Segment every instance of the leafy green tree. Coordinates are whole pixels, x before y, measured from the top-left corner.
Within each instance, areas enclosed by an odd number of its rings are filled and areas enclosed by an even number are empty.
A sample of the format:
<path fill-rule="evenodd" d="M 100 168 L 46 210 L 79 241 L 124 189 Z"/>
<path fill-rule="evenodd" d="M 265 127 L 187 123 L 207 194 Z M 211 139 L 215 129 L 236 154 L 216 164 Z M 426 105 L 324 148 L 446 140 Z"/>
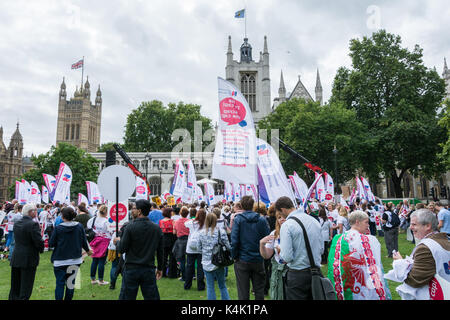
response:
<path fill-rule="evenodd" d="M 360 159 L 355 156 L 360 150 L 364 150 L 371 139 L 366 134 L 365 126 L 357 121 L 355 111 L 344 108 L 342 104 L 328 104 L 321 106 L 315 102 L 306 102 L 302 99 L 292 99 L 281 104 L 269 115 L 258 123 L 258 132 L 262 129 L 279 129 L 280 138 L 307 159 L 327 172 L 335 179 L 335 157 L 333 151 L 335 145 L 338 152 L 336 159 L 339 183 L 354 177 L 356 170 L 360 165 Z M 295 171 L 306 180 L 308 184 L 312 183 L 314 176 L 313 172 L 305 167 L 302 162 L 280 149 L 279 156 L 286 174 L 291 174 Z"/>
<path fill-rule="evenodd" d="M 56 176 L 61 162 L 66 163 L 72 171 L 73 177 L 70 190 L 71 190 L 71 200 L 77 199 L 79 193 L 87 194 L 85 181 L 97 181 L 98 175 L 98 161 L 85 151 L 72 145 L 64 143 L 60 143 L 57 147 L 53 146 L 51 148 L 47 153 L 32 157 L 31 159 L 35 166 L 36 167 L 28 171 L 21 176 L 20 179 L 24 179 L 31 183 L 31 181 L 35 181 L 39 187 L 45 184 L 42 174 L 44 173 Z M 15 189 L 15 184 L 9 188 L 11 198 L 14 197 Z"/>
<path fill-rule="evenodd" d="M 172 141 L 172 133 L 177 129 L 186 129 L 186 135 L 188 132 L 191 138 L 190 142 L 192 147 L 194 142 L 194 125 L 195 121 L 201 121 L 202 125 L 202 136 L 207 130 L 212 128 L 210 119 L 200 114 L 201 106 L 193 104 L 184 104 L 182 101 L 177 104 L 170 103 L 166 108 L 161 101 L 154 100 L 149 102 L 142 102 L 140 106 L 128 115 L 125 130 L 124 142 L 123 146 L 126 151 L 135 152 L 170 152 L 180 141 Z"/>
<path fill-rule="evenodd" d="M 443 105 L 444 108 L 442 113 L 442 117 L 439 122 L 439 125 L 446 130 L 447 134 L 447 140 L 446 142 L 441 144 L 442 149 L 442 153 L 439 154 L 439 156 L 442 161 L 446 167 L 446 170 L 450 170 L 450 101 L 448 98 Z"/>
<path fill-rule="evenodd" d="M 437 125 L 439 119 L 437 111 L 444 97 L 445 84 L 435 70 L 429 69 L 423 63 L 423 51 L 417 44 L 411 51 L 402 47 L 400 37 L 381 30 L 370 37 L 350 40 L 351 69 L 342 68 L 338 70 L 333 86 L 331 101 L 342 101 L 347 108 L 356 112 L 357 120 L 365 124 L 372 141 L 372 149 L 368 149 L 369 162 L 362 162 L 362 169 L 368 173 L 370 179 L 375 182 L 381 174 L 392 179 L 397 198 L 402 196 L 401 181 L 405 173 L 409 172 L 416 176 L 420 174 L 428 177 L 440 175 L 444 169 L 437 155 L 441 150 L 440 144 L 446 140 L 445 130 Z"/>
<path fill-rule="evenodd" d="M 102 144 L 97 151 L 98 152 L 115 151 L 115 147 L 114 149 L 113 144 L 119 144 L 117 145 L 121 146 L 121 144 L 116 142 L 107 142 Z"/>

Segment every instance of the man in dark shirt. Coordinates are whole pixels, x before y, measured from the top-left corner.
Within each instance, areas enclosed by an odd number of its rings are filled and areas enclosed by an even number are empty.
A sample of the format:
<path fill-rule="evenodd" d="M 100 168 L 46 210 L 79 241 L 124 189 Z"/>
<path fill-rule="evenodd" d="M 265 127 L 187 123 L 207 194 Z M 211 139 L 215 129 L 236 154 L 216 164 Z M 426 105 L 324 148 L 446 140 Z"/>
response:
<path fill-rule="evenodd" d="M 128 224 L 123 233 L 122 237 L 114 239 L 118 252 L 125 254 L 125 262 L 122 281 L 123 291 L 123 295 L 119 299 L 128 300 L 135 300 L 140 286 L 144 300 L 159 300 L 160 298 L 156 281 L 162 277 L 163 248 L 162 243 L 162 232 L 159 227 L 149 220 L 148 216 L 150 209 L 150 201 L 141 199 L 136 201 L 136 205 L 132 213 L 134 220 Z M 155 254 L 157 259 L 157 269 L 154 264 Z"/>

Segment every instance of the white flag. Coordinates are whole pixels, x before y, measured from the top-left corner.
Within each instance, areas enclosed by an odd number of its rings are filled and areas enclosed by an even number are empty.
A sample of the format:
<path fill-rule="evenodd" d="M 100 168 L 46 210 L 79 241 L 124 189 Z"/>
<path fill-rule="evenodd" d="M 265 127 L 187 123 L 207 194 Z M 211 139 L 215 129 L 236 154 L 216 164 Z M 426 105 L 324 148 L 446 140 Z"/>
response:
<path fill-rule="evenodd" d="M 23 179 L 22 178 L 22 183 L 24 188 L 22 190 L 23 194 L 22 199 L 24 199 L 26 202 L 27 203 L 31 202 L 32 199 L 31 194 L 31 186 L 29 182 Z"/>
<path fill-rule="evenodd" d="M 211 184 L 207 183 L 205 183 L 204 186 L 205 190 L 205 194 L 208 205 L 211 206 L 215 204 L 216 202 L 214 190 L 214 188 Z"/>
<path fill-rule="evenodd" d="M 372 192 L 370 185 L 367 180 L 363 177 L 359 177 L 361 178 L 361 184 L 362 182 L 364 192 L 367 200 L 370 201 L 374 202 L 375 201 L 375 197 L 373 193 Z"/>
<path fill-rule="evenodd" d="M 90 206 L 91 205 L 94 203 L 104 203 L 103 199 L 102 201 L 102 196 L 100 193 L 98 186 L 95 182 L 90 181 L 86 181 L 87 193 L 87 197 L 89 201 Z"/>
<path fill-rule="evenodd" d="M 333 200 L 334 198 L 334 182 L 332 178 L 329 174 L 325 172 L 324 174 L 325 192 L 325 201 L 329 202 Z"/>
<path fill-rule="evenodd" d="M 80 205 L 83 201 L 87 206 L 89 203 L 89 202 L 86 196 L 81 193 L 78 193 L 78 201 L 77 205 Z"/>
<path fill-rule="evenodd" d="M 256 141 L 256 133 L 252 114 L 247 101 L 240 91 L 231 83 L 219 77 L 218 82 L 219 110 L 219 119 L 212 169 L 212 178 L 227 181 L 232 181 L 239 184 L 258 184 L 256 153 L 255 147 Z"/>
<path fill-rule="evenodd" d="M 201 189 L 198 185 L 195 186 L 196 192 L 196 196 L 198 201 L 200 202 L 204 201 L 204 197 L 203 193 Z"/>
<path fill-rule="evenodd" d="M 240 201 L 241 197 L 240 196 L 240 189 L 239 184 L 235 183 L 230 183 L 231 185 L 232 191 L 233 201 L 237 202 Z"/>
<path fill-rule="evenodd" d="M 63 162 L 61 162 L 56 181 L 56 184 L 51 197 L 54 202 L 58 201 L 61 203 L 70 203 L 70 188 L 73 177 L 72 172 L 69 166 Z"/>
<path fill-rule="evenodd" d="M 294 175 L 290 176 L 289 177 L 290 180 L 294 190 L 296 196 L 301 202 L 303 205 L 307 200 L 308 188 L 306 183 L 305 183 L 303 179 L 302 180 L 294 170 Z"/>
<path fill-rule="evenodd" d="M 176 161 L 176 166 L 174 174 L 174 178 L 172 186 L 170 192 L 173 195 L 177 197 L 181 197 L 183 194 L 184 190 L 186 186 L 186 173 L 182 162 L 179 158 Z"/>
<path fill-rule="evenodd" d="M 32 181 L 31 184 L 31 193 L 30 202 L 37 204 L 40 204 L 41 202 L 40 191 L 38 185 L 35 183 L 37 182 Z"/>
<path fill-rule="evenodd" d="M 267 199 L 271 202 L 275 202 L 279 198 L 285 196 L 289 197 L 295 206 L 296 204 L 295 197 L 286 175 L 279 159 L 273 148 L 265 141 L 261 139 L 257 139 L 258 142 L 257 147 L 258 168 L 261 176 L 264 187 L 260 187 L 260 194 L 263 199 Z"/>
<path fill-rule="evenodd" d="M 56 178 L 54 176 L 47 174 L 43 173 L 43 176 L 46 187 L 50 195 L 52 193 L 54 188 L 56 184 Z"/>
<path fill-rule="evenodd" d="M 197 200 L 196 195 L 196 190 L 197 182 L 196 178 L 195 169 L 191 159 L 189 159 L 188 162 L 187 184 L 182 200 L 187 203 L 192 203 L 196 201 Z"/>
<path fill-rule="evenodd" d="M 42 201 L 47 204 L 49 201 L 49 194 L 48 190 L 46 186 L 42 186 L 42 191 L 41 195 L 42 197 Z"/>
<path fill-rule="evenodd" d="M 325 199 L 325 184 L 323 178 L 323 174 L 318 181 L 318 182 L 316 186 L 316 199 L 317 199 L 321 202 L 323 202 Z M 319 175 L 316 171 L 315 174 L 316 179 Z"/>
<path fill-rule="evenodd" d="M 136 177 L 136 200 L 141 199 L 149 200 L 148 199 L 148 193 L 147 186 L 145 180 L 139 177 Z"/>

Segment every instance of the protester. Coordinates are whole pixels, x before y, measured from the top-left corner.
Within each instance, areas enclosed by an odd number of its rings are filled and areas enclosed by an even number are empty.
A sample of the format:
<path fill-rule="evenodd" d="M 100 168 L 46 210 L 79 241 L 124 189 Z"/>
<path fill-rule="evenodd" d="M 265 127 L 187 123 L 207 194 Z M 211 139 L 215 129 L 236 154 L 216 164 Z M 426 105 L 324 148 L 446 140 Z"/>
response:
<path fill-rule="evenodd" d="M 281 225 L 285 222 L 288 215 L 286 212 L 278 212 L 276 215 L 276 220 L 275 229 L 267 236 L 260 240 L 260 254 L 265 259 L 270 259 L 272 264 L 271 271 L 269 293 L 271 300 L 284 300 L 284 293 L 283 278 L 286 274 L 288 269 L 287 264 L 281 259 L 280 252 L 280 231 Z M 271 207 L 275 211 L 275 207 L 273 204 Z"/>
<path fill-rule="evenodd" d="M 321 259 L 321 265 L 325 265 L 329 262 L 327 260 L 328 258 L 328 250 L 332 240 L 333 236 L 333 230 L 331 222 L 328 218 L 326 212 L 324 208 L 319 209 L 319 221 L 321 228 L 322 240 L 324 244 L 324 250 Z"/>
<path fill-rule="evenodd" d="M 9 300 L 28 300 L 31 296 L 37 267 L 39 263 L 39 254 L 44 252 L 44 242 L 42 239 L 39 224 L 33 221 L 37 214 L 37 210 L 35 204 L 26 204 L 22 211 L 24 217 L 14 223 L 14 235 L 16 247 L 11 256 L 10 267 L 11 265 L 11 284 L 9 296 Z"/>
<path fill-rule="evenodd" d="M 109 225 L 107 217 L 108 209 L 106 205 L 103 205 L 99 208 L 97 216 L 93 217 L 87 223 L 87 229 L 93 229 L 95 233 L 94 239 L 89 243 L 93 251 L 92 258 L 91 271 L 90 269 L 91 284 L 107 285 L 110 282 L 104 281 L 104 270 L 107 257 L 109 243 L 111 239 L 111 233 L 108 226 Z M 98 280 L 96 280 L 96 275 L 98 269 Z"/>
<path fill-rule="evenodd" d="M 312 279 L 311 274 L 311 267 L 306 248 L 303 230 L 297 221 L 292 218 L 295 218 L 301 221 L 306 229 L 312 251 L 314 262 L 317 266 L 320 266 L 321 255 L 323 251 L 323 244 L 321 230 L 319 222 L 314 218 L 304 213 L 301 206 L 298 210 L 295 209 L 291 199 L 288 197 L 280 197 L 275 203 L 275 208 L 278 214 L 282 213 L 289 216 L 280 228 L 280 253 L 281 259 L 287 263 L 288 270 L 284 279 L 286 300 L 311 300 L 312 296 L 311 283 Z"/>
<path fill-rule="evenodd" d="M 225 232 L 219 228 L 216 227 L 217 218 L 215 214 L 211 213 L 206 215 L 204 228 L 199 232 L 199 249 L 201 250 L 202 262 L 201 262 L 206 279 L 207 300 L 216 300 L 215 287 L 214 281 L 217 280 L 222 300 L 230 300 L 229 294 L 225 282 L 225 271 L 223 267 L 219 267 L 211 263 L 213 247 L 219 242 L 219 236 L 221 240 L 226 246 L 231 247 Z"/>
<path fill-rule="evenodd" d="M 177 278 L 177 262 L 174 255 L 172 251 L 176 240 L 176 236 L 173 231 L 173 226 L 174 222 L 171 217 L 173 209 L 169 207 L 163 209 L 162 213 L 163 215 L 163 219 L 159 221 L 159 226 L 162 231 L 163 235 L 162 243 L 163 249 L 163 264 L 162 262 L 163 277 L 173 278 Z"/>
<path fill-rule="evenodd" d="M 386 207 L 382 217 L 383 228 L 385 240 L 386 248 L 387 248 L 388 258 L 392 258 L 393 250 L 398 251 L 398 225 L 393 225 L 394 221 L 393 220 L 395 214 L 393 211 L 393 202 L 386 203 Z"/>
<path fill-rule="evenodd" d="M 85 230 L 87 229 L 87 223 L 91 217 L 88 210 L 87 209 L 84 205 L 82 205 L 83 203 L 77 207 L 77 211 L 78 213 L 74 220 L 74 221 L 78 222 L 82 225 Z"/>
<path fill-rule="evenodd" d="M 230 228 L 233 228 L 233 223 L 236 216 L 244 211 L 240 202 L 235 202 L 233 208 L 233 212 L 230 219 Z"/>
<path fill-rule="evenodd" d="M 191 288 L 195 270 L 195 265 L 197 265 L 197 272 L 196 276 L 197 282 L 197 290 L 201 291 L 205 290 L 204 274 L 202 266 L 202 252 L 198 244 L 200 233 L 203 229 L 205 221 L 206 216 L 206 212 L 203 208 L 196 212 L 195 220 L 189 220 L 185 222 L 185 226 L 189 229 L 189 234 L 186 249 L 187 260 L 186 261 L 186 277 L 184 285 L 184 289 L 188 290 Z"/>
<path fill-rule="evenodd" d="M 349 219 L 351 229 L 334 238 L 330 250 L 328 268 L 328 277 L 332 282 L 336 291 L 337 300 L 390 300 L 391 296 L 388 286 L 384 279 L 384 273 L 381 261 L 381 247 L 379 242 L 375 236 L 368 235 L 369 229 L 369 218 L 366 212 L 356 210 L 350 214 Z"/>
<path fill-rule="evenodd" d="M 348 220 L 348 213 L 346 208 L 345 207 L 341 207 L 339 210 L 339 214 L 336 222 L 337 228 L 337 234 L 341 234 L 344 232 L 349 230 L 350 228 L 350 226 Z"/>
<path fill-rule="evenodd" d="M 437 214 L 438 220 L 438 227 L 439 231 L 445 233 L 450 237 L 450 210 L 446 209 L 442 201 L 438 201 L 435 206 L 438 211 L 438 216 Z"/>
<path fill-rule="evenodd" d="M 239 203 L 244 211 L 235 216 L 232 228 L 231 237 L 232 256 L 235 260 L 234 267 L 236 278 L 236 282 L 239 300 L 249 300 L 250 284 L 251 280 L 255 296 L 255 300 L 264 300 L 265 274 L 264 263 L 259 251 L 259 241 L 270 233 L 269 227 L 266 219 L 255 212 L 251 211 L 253 207 L 254 201 L 251 196 L 244 196 Z"/>
<path fill-rule="evenodd" d="M 150 211 L 150 203 L 148 200 L 140 199 L 136 201 L 136 206 L 132 214 L 136 218 L 123 230 L 123 236 L 115 238 L 115 244 L 118 250 L 122 254 L 126 254 L 125 263 L 122 280 L 123 295 L 119 297 L 122 300 L 136 300 L 137 294 L 140 287 L 144 300 L 159 300 L 160 297 L 156 281 L 161 279 L 163 271 L 162 263 L 163 259 L 162 230 L 148 219 L 148 215 Z M 157 268 L 155 268 L 155 254 L 157 262 Z"/>
<path fill-rule="evenodd" d="M 180 214 L 181 218 L 175 221 L 174 226 L 173 233 L 178 237 L 174 245 L 173 251 L 181 272 L 181 276 L 179 280 L 184 282 L 186 279 L 185 274 L 186 252 L 186 247 L 189 234 L 189 229 L 185 227 L 185 222 L 189 220 L 187 217 L 189 212 L 188 208 L 183 206 L 180 210 Z"/>
<path fill-rule="evenodd" d="M 159 208 L 156 203 L 152 202 L 151 205 L 151 210 L 149 214 L 148 218 L 158 226 L 159 226 L 159 221 L 163 219 L 164 218 L 162 212 Z"/>
<path fill-rule="evenodd" d="M 434 213 L 428 209 L 420 209 L 411 214 L 411 224 L 410 226 L 414 236 L 419 242 L 411 254 L 403 259 L 399 251 L 393 254 L 393 268 L 385 277 L 390 280 L 403 283 L 396 288 L 400 296 L 404 300 L 430 300 L 431 287 L 433 278 L 439 278 L 440 281 L 445 281 L 450 282 L 450 275 L 448 263 L 450 260 L 450 244 L 446 234 L 438 231 L 438 221 Z"/>
<path fill-rule="evenodd" d="M 83 261 L 82 254 L 82 248 L 90 255 L 92 254 L 87 241 L 84 228 L 80 223 L 73 221 L 76 216 L 75 212 L 72 208 L 68 207 L 63 209 L 61 213 L 63 222 L 55 228 L 49 241 L 49 245 L 54 248 L 51 258 L 53 264 L 56 281 L 55 296 L 55 300 L 72 300 L 74 293 L 74 282 L 69 282 L 69 278 L 73 278 L 74 281 L 79 268 Z"/>
<path fill-rule="evenodd" d="M 8 235 L 6 243 L 5 251 L 9 251 L 9 258 L 10 260 L 13 253 L 15 244 L 14 229 L 14 223 L 22 218 L 22 210 L 23 206 L 20 204 L 16 203 L 14 206 L 14 210 L 9 211 L 7 215 L 8 225 L 7 224 L 8 231 Z"/>

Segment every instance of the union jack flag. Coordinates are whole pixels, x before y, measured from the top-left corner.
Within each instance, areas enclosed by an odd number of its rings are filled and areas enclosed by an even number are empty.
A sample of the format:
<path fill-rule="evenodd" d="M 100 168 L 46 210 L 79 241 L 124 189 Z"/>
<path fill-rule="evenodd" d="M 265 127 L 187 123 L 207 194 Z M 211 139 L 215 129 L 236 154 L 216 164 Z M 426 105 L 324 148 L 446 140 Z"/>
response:
<path fill-rule="evenodd" d="M 71 69 L 77 69 L 83 67 L 84 60 L 82 59 L 77 62 L 71 65 Z"/>

